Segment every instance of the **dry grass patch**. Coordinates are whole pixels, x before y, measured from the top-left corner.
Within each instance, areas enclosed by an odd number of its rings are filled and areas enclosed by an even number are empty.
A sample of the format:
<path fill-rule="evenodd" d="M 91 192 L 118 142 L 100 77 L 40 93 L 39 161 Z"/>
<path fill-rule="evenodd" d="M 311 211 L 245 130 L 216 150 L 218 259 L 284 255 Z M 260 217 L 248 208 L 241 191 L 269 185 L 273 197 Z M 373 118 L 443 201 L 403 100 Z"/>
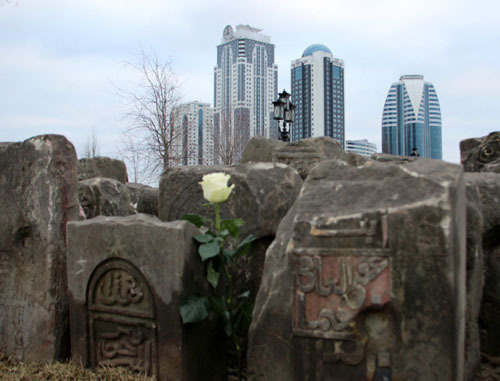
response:
<path fill-rule="evenodd" d="M 94 381 L 113 381 L 117 380 L 124 381 L 154 381 L 155 378 L 137 374 L 125 368 L 101 367 L 95 370 L 86 369 L 80 364 L 76 364 L 72 362 L 66 363 L 61 363 L 39 364 L 41 363 L 26 364 L 5 356 L 0 352 L 0 380 L 5 381 L 30 381 L 55 380 L 59 381 L 63 380 Z"/>

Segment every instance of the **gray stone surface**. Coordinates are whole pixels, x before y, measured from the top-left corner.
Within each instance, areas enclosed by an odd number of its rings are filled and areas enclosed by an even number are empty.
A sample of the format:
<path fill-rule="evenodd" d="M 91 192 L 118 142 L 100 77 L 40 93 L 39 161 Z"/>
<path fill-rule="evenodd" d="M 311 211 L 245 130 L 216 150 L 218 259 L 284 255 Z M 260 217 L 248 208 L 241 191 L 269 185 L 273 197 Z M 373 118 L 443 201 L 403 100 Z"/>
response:
<path fill-rule="evenodd" d="M 230 184 L 235 184 L 235 188 L 230 196 L 229 200 L 221 205 L 221 217 L 225 219 L 242 218 L 246 224 L 241 228 L 241 237 L 245 238 L 249 234 L 254 234 L 257 240 L 252 243 L 251 252 L 243 260 L 240 268 L 235 269 L 234 277 L 246 280 L 241 286 L 241 290 L 250 290 L 250 298 L 255 298 L 259 287 L 263 268 L 265 251 L 274 237 L 279 224 L 299 194 L 302 184 L 302 180 L 296 171 L 287 165 L 276 163 L 253 163 L 249 162 L 235 166 L 194 166 L 171 168 L 167 169 L 160 181 L 159 214 L 160 219 L 167 221 L 178 220 L 186 213 L 196 213 L 214 219 L 213 208 L 203 207 L 207 202 L 203 197 L 202 187 L 198 184 L 202 179 L 203 175 L 216 172 L 224 172 L 231 175 Z"/>
<path fill-rule="evenodd" d="M 462 380 L 464 372 L 465 308 L 465 189 L 461 167 L 436 160 L 421 159 L 405 165 L 385 164 L 369 161 L 358 167 L 339 160 L 321 162 L 309 175 L 295 204 L 280 225 L 276 238 L 268 249 L 262 282 L 257 298 L 249 336 L 248 363 L 249 380 L 432 380 Z"/>
<path fill-rule="evenodd" d="M 480 356 L 479 317 L 484 283 L 484 258 L 482 245 L 483 231 L 483 215 L 481 211 L 481 202 L 479 188 L 474 176 L 470 176 L 475 174 L 465 174 L 467 206 L 466 210 L 467 218 L 466 265 L 466 287 L 467 291 L 466 306 L 466 326 L 465 357 L 466 364 L 465 369 L 466 373 L 464 379 L 470 381 L 479 380 Z"/>
<path fill-rule="evenodd" d="M 68 356 L 67 296 L 66 287 L 66 222 L 78 219 L 77 181 L 76 174 L 77 159 L 73 145 L 61 135 L 44 135 L 31 138 L 21 143 L 10 144 L 0 151 L 0 352 L 27 362 L 48 362 Z"/>
<path fill-rule="evenodd" d="M 15 142 L 0 142 L 0 151 L 2 151 L 8 148 L 11 144 L 15 144 Z"/>
<path fill-rule="evenodd" d="M 137 213 L 143 213 L 158 216 L 159 212 L 158 213 L 159 193 L 159 188 L 152 188 L 148 187 L 143 189 L 140 193 L 139 198 L 137 204 Z"/>
<path fill-rule="evenodd" d="M 243 236 L 253 233 L 257 238 L 269 236 L 274 236 L 278 225 L 299 194 L 302 185 L 302 181 L 295 171 L 288 166 L 278 163 L 263 163 L 246 163 L 236 166 L 192 166 L 168 168 L 160 179 L 159 218 L 165 221 L 171 221 L 179 219 L 186 213 L 194 213 L 205 215 L 213 219 L 213 209 L 202 206 L 208 202 L 203 197 L 202 187 L 198 184 L 202 179 L 203 175 L 216 172 L 224 172 L 231 175 L 230 184 L 235 184 L 235 188 L 228 201 L 222 204 L 221 209 L 222 218 L 243 218 L 246 223 L 241 232 Z"/>
<path fill-rule="evenodd" d="M 273 155 L 274 151 L 278 149 L 287 145 L 287 143 L 274 139 L 269 139 L 259 136 L 253 136 L 250 140 L 245 148 L 239 163 L 254 162 L 273 162 Z"/>
<path fill-rule="evenodd" d="M 151 187 L 147 185 L 139 183 L 132 183 L 128 182 L 130 183 L 126 183 L 127 188 L 128 188 L 132 204 L 137 205 L 141 191 L 144 189 L 150 189 Z"/>
<path fill-rule="evenodd" d="M 80 203 L 87 218 L 93 218 L 100 215 L 109 216 L 124 216 L 136 213 L 135 209 L 132 203 L 128 187 L 124 184 L 114 179 L 102 177 L 95 177 L 90 179 L 79 181 L 79 186 L 78 191 Z"/>
<path fill-rule="evenodd" d="M 491 172 L 500 173 L 500 132 L 493 132 L 484 137 L 467 139 L 460 142 L 461 162 L 466 172 Z"/>
<path fill-rule="evenodd" d="M 128 178 L 126 166 L 123 161 L 106 157 L 96 157 L 92 158 L 83 158 L 78 161 L 78 181 L 89 179 L 96 177 L 105 177 L 114 179 L 123 183 L 128 182 Z"/>
<path fill-rule="evenodd" d="M 371 156 L 370 159 L 376 161 L 384 163 L 388 163 L 391 162 L 395 164 L 405 164 L 420 159 L 416 157 L 402 156 L 394 155 L 383 153 L 376 153 Z"/>
<path fill-rule="evenodd" d="M 203 266 L 198 256 L 192 236 L 199 232 L 194 226 L 184 221 L 165 223 L 153 216 L 139 214 L 126 217 L 100 217 L 81 222 L 68 223 L 68 271 L 70 303 L 72 358 L 92 368 L 100 364 L 127 366 L 140 372 L 156 375 L 159 381 L 172 380 L 222 380 L 224 369 L 223 353 L 217 346 L 217 332 L 210 322 L 182 326 L 179 310 L 181 301 L 188 296 L 205 290 Z"/>
<path fill-rule="evenodd" d="M 466 177 L 468 185 L 477 189 L 479 196 L 479 204 L 478 209 L 482 217 L 482 238 L 480 242 L 484 253 L 484 286 L 481 304 L 480 322 L 481 344 L 481 351 L 491 356 L 500 356 L 500 348 L 498 344 L 500 341 L 500 174 L 492 173 L 468 173 Z M 473 226 L 468 226 L 468 232 L 472 231 L 477 228 Z M 474 297 L 481 296 L 478 292 Z"/>
<path fill-rule="evenodd" d="M 311 138 L 303 139 L 297 142 L 290 143 L 275 150 L 273 154 L 273 161 L 286 164 L 296 169 L 302 179 L 305 179 L 313 168 L 321 161 L 336 159 L 341 159 L 345 160 L 347 155 L 344 151 L 342 146 L 337 140 L 330 137 L 321 137 L 317 138 Z"/>

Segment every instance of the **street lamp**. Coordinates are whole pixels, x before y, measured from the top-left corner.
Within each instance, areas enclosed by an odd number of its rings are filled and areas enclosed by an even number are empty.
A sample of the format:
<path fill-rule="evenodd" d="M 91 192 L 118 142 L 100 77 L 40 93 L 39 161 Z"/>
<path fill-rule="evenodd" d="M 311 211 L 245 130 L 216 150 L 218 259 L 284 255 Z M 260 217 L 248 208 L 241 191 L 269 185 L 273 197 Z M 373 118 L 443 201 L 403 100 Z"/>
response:
<path fill-rule="evenodd" d="M 274 107 L 274 114 L 273 118 L 278 121 L 279 140 L 289 142 L 290 140 L 291 125 L 294 121 L 294 117 L 295 111 L 296 106 L 291 103 L 290 98 L 290 94 L 283 90 L 283 92 L 279 94 L 278 100 L 272 102 Z M 283 121 L 283 125 L 280 129 L 279 121 Z M 287 131 L 287 122 L 289 126 Z"/>

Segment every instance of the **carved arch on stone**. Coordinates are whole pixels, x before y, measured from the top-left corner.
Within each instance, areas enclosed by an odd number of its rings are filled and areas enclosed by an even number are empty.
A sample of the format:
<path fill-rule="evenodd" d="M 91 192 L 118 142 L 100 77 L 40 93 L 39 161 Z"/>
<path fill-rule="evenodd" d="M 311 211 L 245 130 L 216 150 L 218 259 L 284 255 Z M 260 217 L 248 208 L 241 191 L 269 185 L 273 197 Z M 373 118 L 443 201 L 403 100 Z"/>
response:
<path fill-rule="evenodd" d="M 151 375 L 157 375 L 158 364 L 157 355 L 158 342 L 157 325 L 157 314 L 153 294 L 147 280 L 138 268 L 129 261 L 119 258 L 109 258 L 97 265 L 89 279 L 86 292 L 86 304 L 88 320 L 88 352 L 91 368 L 99 365 L 114 366 L 124 366 L 141 373 Z"/>

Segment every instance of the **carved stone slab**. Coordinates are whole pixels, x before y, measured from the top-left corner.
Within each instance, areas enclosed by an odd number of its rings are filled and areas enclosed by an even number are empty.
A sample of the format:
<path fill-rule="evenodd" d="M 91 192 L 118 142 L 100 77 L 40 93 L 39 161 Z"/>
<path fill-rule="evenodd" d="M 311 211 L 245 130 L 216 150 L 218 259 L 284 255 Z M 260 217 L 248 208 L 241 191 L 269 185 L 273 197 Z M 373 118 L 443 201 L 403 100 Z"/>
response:
<path fill-rule="evenodd" d="M 321 159 L 320 154 L 314 148 L 310 147 L 290 146 L 286 146 L 276 150 L 273 155 L 273 161 L 288 165 L 297 170 L 302 179 L 305 179 L 313 167 L 319 163 Z"/>
<path fill-rule="evenodd" d="M 352 333 L 352 323 L 359 311 L 369 307 L 380 307 L 390 300 L 390 282 L 389 261 L 387 257 L 334 256 L 322 255 L 295 255 L 295 279 L 293 327 L 295 335 L 321 338 L 341 339 L 348 338 Z"/>
<path fill-rule="evenodd" d="M 204 285 L 203 267 L 197 255 L 192 237 L 199 231 L 192 225 L 181 221 L 165 223 L 150 215 L 136 215 L 125 217 L 97 217 L 90 220 L 68 224 L 68 270 L 70 305 L 72 357 L 90 367 L 103 366 L 124 366 L 143 374 L 154 375 L 159 380 L 189 380 L 220 379 L 225 362 L 219 357 L 223 352 L 217 346 L 218 340 L 211 322 L 190 327 L 181 325 L 179 308 L 182 300 L 193 293 L 202 292 Z"/>
<path fill-rule="evenodd" d="M 462 168 L 436 160 L 421 159 L 402 165 L 342 160 L 321 161 L 310 173 L 293 208 L 281 223 L 275 240 L 267 252 L 263 279 L 256 300 L 249 336 L 248 361 L 248 377 L 249 381 L 276 380 L 314 381 L 389 380 L 433 380 L 462 381 L 464 376 L 465 306 L 465 193 Z"/>
<path fill-rule="evenodd" d="M 111 259 L 99 265 L 91 276 L 87 292 L 87 299 L 89 315 L 89 333 L 90 363 L 93 368 L 99 365 L 110 366 L 127 366 L 135 371 L 146 374 L 157 374 L 154 368 L 157 364 L 155 360 L 157 356 L 157 319 L 153 297 L 147 281 L 136 267 L 127 261 L 120 259 Z"/>

